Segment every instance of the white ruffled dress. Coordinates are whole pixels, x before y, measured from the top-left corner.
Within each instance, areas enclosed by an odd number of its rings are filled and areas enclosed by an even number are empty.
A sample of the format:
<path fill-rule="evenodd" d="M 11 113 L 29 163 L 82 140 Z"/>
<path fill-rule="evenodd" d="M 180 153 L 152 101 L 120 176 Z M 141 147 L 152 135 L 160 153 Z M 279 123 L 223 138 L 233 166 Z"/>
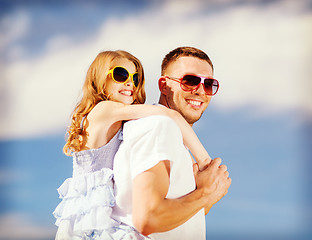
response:
<path fill-rule="evenodd" d="M 55 240 L 66 240 L 71 239 L 75 240 L 88 239 L 119 239 L 147 239 L 132 227 L 121 223 L 111 218 L 112 208 L 115 204 L 115 199 L 113 187 L 113 173 L 112 169 L 114 156 L 117 151 L 122 139 L 120 130 L 107 144 L 97 149 L 84 150 L 73 154 L 73 177 L 66 179 L 62 185 L 58 189 L 59 196 L 62 200 L 53 213 L 56 219 L 56 224 L 58 228 Z"/>

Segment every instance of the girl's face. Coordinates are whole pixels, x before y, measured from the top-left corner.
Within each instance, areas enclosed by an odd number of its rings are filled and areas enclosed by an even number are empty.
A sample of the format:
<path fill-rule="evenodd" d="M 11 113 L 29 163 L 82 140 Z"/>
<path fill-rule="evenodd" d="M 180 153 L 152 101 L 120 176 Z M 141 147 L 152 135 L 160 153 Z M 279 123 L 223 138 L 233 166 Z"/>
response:
<path fill-rule="evenodd" d="M 123 83 L 119 83 L 115 82 L 112 78 L 112 74 L 108 74 L 107 79 L 106 78 L 107 83 L 105 93 L 109 96 L 109 100 L 119 102 L 126 104 L 131 104 L 134 102 L 134 98 L 133 94 L 134 90 L 134 86 L 131 77 L 129 77 L 127 81 Z M 115 66 L 120 66 L 125 68 L 131 74 L 135 73 L 136 72 L 136 68 L 133 62 L 129 61 L 129 60 L 124 58 L 120 58 L 113 61 L 112 68 Z"/>

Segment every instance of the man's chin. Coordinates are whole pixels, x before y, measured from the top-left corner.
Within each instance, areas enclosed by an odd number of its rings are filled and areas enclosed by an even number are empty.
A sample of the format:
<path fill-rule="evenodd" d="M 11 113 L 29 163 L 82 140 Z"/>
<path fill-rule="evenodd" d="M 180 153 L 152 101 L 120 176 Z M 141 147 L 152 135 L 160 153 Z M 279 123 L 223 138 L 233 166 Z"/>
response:
<path fill-rule="evenodd" d="M 191 125 L 198 121 L 201 117 L 203 112 L 196 112 L 198 113 L 193 114 L 195 113 L 186 113 L 182 114 L 182 115 L 189 124 Z"/>

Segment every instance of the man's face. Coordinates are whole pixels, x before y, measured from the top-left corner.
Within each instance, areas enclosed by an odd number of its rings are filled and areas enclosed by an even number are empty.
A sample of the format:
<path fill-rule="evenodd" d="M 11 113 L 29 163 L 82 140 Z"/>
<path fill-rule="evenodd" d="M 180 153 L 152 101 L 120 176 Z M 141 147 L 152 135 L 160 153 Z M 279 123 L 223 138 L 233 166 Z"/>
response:
<path fill-rule="evenodd" d="M 196 91 L 192 92 L 187 92 L 181 89 L 180 83 L 166 78 L 166 83 L 165 100 L 161 103 L 172 109 L 178 111 L 186 120 L 191 125 L 197 121 L 198 121 L 210 102 L 211 96 L 207 95 L 201 83 L 200 87 Z M 177 78 L 182 78 L 185 74 L 189 74 L 206 77 L 213 78 L 213 72 L 212 68 L 209 63 L 201 59 L 189 56 L 184 57 L 180 57 L 174 62 L 169 65 L 165 73 L 166 76 Z"/>

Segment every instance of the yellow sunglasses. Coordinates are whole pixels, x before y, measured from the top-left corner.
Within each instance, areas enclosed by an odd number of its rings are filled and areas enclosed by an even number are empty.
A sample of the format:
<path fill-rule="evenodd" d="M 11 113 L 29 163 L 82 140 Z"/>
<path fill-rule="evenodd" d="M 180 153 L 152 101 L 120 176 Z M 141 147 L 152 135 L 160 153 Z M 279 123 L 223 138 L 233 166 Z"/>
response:
<path fill-rule="evenodd" d="M 139 83 L 138 74 L 137 72 L 132 74 L 128 72 L 128 70 L 123 67 L 119 66 L 115 66 L 115 67 L 108 71 L 109 72 L 107 73 L 112 75 L 112 79 L 117 83 L 125 83 L 129 78 L 130 77 L 135 87 L 137 87 Z"/>

